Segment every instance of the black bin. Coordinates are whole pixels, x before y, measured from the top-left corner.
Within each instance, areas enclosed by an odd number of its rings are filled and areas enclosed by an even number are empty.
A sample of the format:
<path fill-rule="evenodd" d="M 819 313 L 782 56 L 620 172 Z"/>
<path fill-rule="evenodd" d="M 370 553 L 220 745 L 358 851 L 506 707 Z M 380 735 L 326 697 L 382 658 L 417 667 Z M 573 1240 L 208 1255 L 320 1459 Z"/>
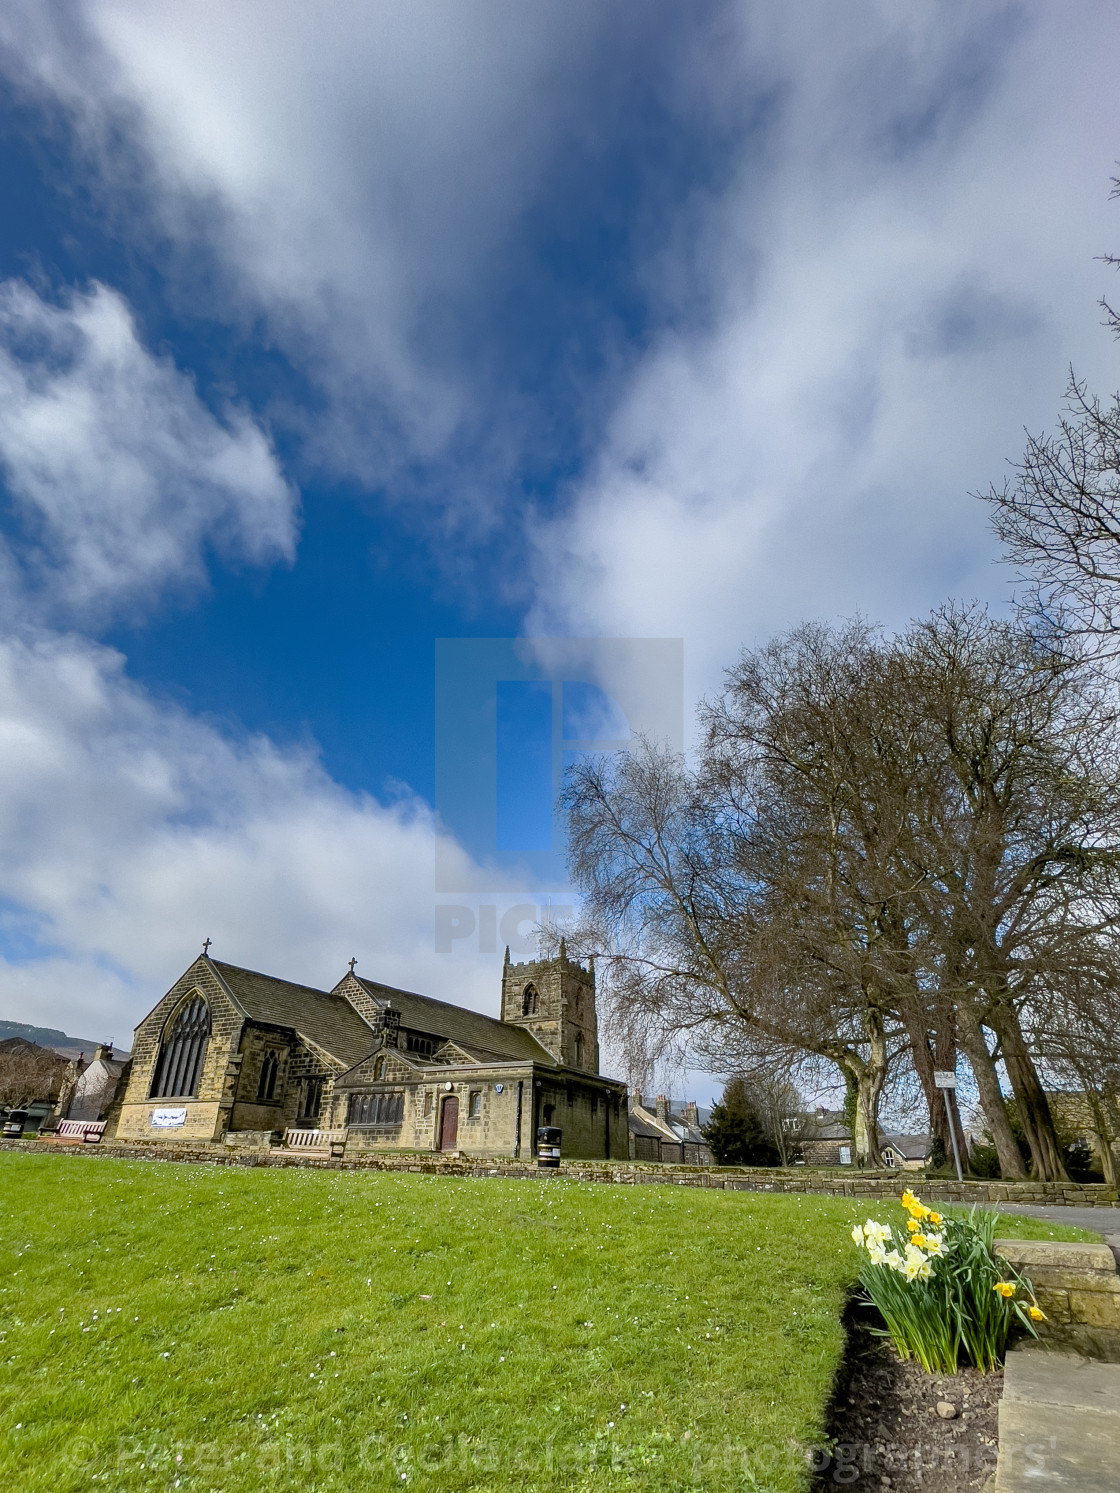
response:
<path fill-rule="evenodd" d="M 560 1164 L 562 1131 L 560 1127 L 548 1126 L 540 1126 L 537 1130 L 537 1168 L 558 1168 Z"/>

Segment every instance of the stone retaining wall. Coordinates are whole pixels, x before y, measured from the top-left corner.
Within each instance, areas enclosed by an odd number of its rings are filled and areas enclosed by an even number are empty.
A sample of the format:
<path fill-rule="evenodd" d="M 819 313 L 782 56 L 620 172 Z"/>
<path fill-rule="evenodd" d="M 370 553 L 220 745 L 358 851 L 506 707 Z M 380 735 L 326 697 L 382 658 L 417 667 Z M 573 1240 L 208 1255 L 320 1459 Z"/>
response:
<path fill-rule="evenodd" d="M 1112 1249 L 1106 1244 L 1021 1240 L 996 1240 L 994 1252 L 1009 1262 L 1024 1277 L 1030 1281 L 1047 1320 L 1038 1327 L 1040 1338 L 1056 1346 L 1072 1348 L 1089 1356 L 1115 1359 L 1120 1349 L 1120 1276 Z"/>
<path fill-rule="evenodd" d="M 1103 1184 L 1064 1184 L 1035 1182 L 965 1181 L 917 1174 L 873 1173 L 805 1168 L 784 1169 L 716 1167 L 702 1169 L 656 1163 L 568 1161 L 554 1171 L 537 1169 L 534 1163 L 498 1158 L 489 1161 L 437 1153 L 367 1152 L 340 1156 L 310 1155 L 265 1145 L 263 1139 L 259 1145 L 158 1142 L 112 1142 L 94 1146 L 65 1146 L 57 1141 L 31 1140 L 3 1142 L 2 1149 L 40 1152 L 61 1148 L 89 1156 L 233 1165 L 296 1166 L 343 1170 L 403 1171 L 461 1176 L 552 1177 L 625 1185 L 674 1185 L 784 1193 L 814 1193 L 871 1200 L 896 1199 L 907 1186 L 928 1200 L 959 1203 L 1039 1203 L 1053 1206 L 1116 1207 L 1118 1191 Z"/>

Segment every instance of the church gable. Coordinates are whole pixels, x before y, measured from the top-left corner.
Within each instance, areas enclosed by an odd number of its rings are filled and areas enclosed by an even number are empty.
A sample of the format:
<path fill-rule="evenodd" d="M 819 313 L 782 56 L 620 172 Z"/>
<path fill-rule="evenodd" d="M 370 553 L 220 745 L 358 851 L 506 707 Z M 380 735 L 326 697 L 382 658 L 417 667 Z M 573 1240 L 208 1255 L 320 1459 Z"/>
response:
<path fill-rule="evenodd" d="M 127 1097 L 130 1101 L 147 1099 L 156 1089 L 173 1089 L 184 1084 L 198 1095 L 218 1095 L 224 1086 L 225 1067 L 231 1052 L 237 1048 L 246 1015 L 204 955 L 199 957 L 135 1029 Z M 191 1030 L 181 1032 L 182 1061 L 171 1071 L 159 1072 L 162 1057 L 167 1070 L 168 1047 L 177 1023 Z"/>

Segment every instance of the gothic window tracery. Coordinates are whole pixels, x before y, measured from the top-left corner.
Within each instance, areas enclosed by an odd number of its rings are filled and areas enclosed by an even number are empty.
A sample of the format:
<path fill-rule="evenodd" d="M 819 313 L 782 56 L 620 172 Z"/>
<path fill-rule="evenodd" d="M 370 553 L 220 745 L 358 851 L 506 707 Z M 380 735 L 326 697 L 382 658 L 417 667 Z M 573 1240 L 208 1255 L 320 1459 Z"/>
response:
<path fill-rule="evenodd" d="M 324 1079 L 320 1076 L 309 1076 L 302 1080 L 300 1086 L 300 1096 L 298 1119 L 318 1119 L 321 1109 L 324 1083 Z"/>
<path fill-rule="evenodd" d="M 529 984 L 523 993 L 522 1010 L 523 1016 L 535 1015 L 539 1013 L 539 994 L 534 984 Z"/>
<path fill-rule="evenodd" d="M 150 1097 L 196 1097 L 210 1030 L 210 1017 L 207 1004 L 200 995 L 194 994 L 181 1008 L 170 1029 L 157 1065 Z"/>
<path fill-rule="evenodd" d="M 261 1100 L 273 1100 L 275 1093 L 278 1065 L 278 1055 L 275 1050 L 268 1050 L 262 1062 L 257 1097 Z"/>

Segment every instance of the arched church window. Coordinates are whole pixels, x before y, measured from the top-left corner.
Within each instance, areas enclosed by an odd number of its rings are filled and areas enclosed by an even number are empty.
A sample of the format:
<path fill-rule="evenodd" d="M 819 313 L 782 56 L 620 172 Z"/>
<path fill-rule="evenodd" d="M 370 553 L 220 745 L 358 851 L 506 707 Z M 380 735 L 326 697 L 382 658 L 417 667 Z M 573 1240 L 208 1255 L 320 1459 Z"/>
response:
<path fill-rule="evenodd" d="M 273 1100 L 275 1093 L 278 1065 L 278 1054 L 273 1050 L 269 1050 L 266 1054 L 262 1063 L 257 1098 L 263 1100 Z"/>
<path fill-rule="evenodd" d="M 576 1067 L 583 1067 L 583 1037 L 581 1033 L 577 1031 L 574 1042 L 574 1059 Z"/>
<path fill-rule="evenodd" d="M 210 1032 L 209 1010 L 202 996 L 194 995 L 184 1005 L 172 1024 L 157 1066 L 151 1092 L 151 1097 L 195 1097 Z"/>
<path fill-rule="evenodd" d="M 530 983 L 525 989 L 523 995 L 523 1016 L 536 1015 L 539 1011 L 539 997 L 536 987 Z"/>
<path fill-rule="evenodd" d="M 377 1059 L 374 1066 L 373 1079 L 376 1082 L 383 1081 L 386 1069 L 386 1059 L 382 1057 Z"/>

